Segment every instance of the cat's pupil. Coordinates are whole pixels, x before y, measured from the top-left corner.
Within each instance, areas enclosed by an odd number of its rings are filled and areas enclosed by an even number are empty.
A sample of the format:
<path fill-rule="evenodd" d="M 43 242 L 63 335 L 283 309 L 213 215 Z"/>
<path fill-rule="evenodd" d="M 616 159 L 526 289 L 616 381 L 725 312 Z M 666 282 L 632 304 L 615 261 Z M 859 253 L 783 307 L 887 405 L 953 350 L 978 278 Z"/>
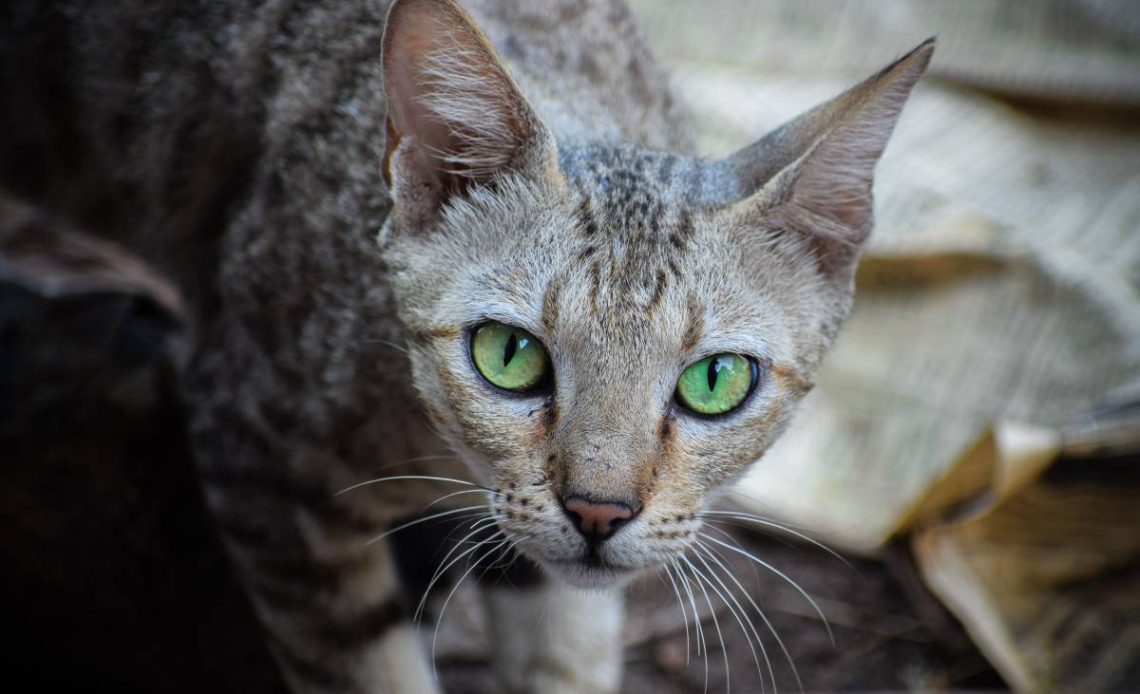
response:
<path fill-rule="evenodd" d="M 503 366 L 506 367 L 516 353 L 519 346 L 517 337 L 513 332 L 509 337 L 506 344 L 504 353 Z"/>
<path fill-rule="evenodd" d="M 707 371 L 707 377 L 708 387 L 710 392 L 714 391 L 718 376 L 718 360 L 710 360 Z"/>

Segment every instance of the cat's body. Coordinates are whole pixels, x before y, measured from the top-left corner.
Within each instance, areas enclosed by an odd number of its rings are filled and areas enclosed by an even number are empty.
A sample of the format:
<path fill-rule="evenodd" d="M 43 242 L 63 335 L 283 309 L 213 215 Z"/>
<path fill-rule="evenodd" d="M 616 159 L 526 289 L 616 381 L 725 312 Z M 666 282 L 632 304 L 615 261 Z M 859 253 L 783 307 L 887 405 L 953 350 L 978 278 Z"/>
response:
<path fill-rule="evenodd" d="M 44 126 L 9 112 L 4 187 L 123 242 L 178 279 L 194 310 L 184 381 L 205 495 L 290 682 L 298 691 L 431 691 L 434 683 L 409 619 L 418 597 L 403 594 L 380 532 L 454 491 L 437 509 L 489 504 L 502 534 L 456 563 L 520 551 L 546 569 L 532 584 L 486 589 L 498 669 L 510 689 L 522 691 L 613 691 L 620 681 L 620 584 L 638 572 L 669 562 L 694 538 L 708 494 L 735 477 L 772 442 L 790 415 L 849 305 L 854 252 L 870 230 L 870 174 L 903 102 L 929 57 L 928 48 L 739 155 L 716 163 L 690 159 L 688 127 L 619 2 L 465 2 L 507 66 L 505 73 L 469 20 L 446 2 L 406 1 L 385 36 L 386 3 L 367 1 L 231 3 L 17 3 L 11 25 L 22 34 L 6 48 L 5 100 L 38 78 L 65 94 Z M 531 396 L 498 393 L 475 373 L 469 355 L 472 328 L 490 320 L 523 329 L 543 341 L 554 371 L 546 390 Z M 720 420 L 689 416 L 672 401 L 679 372 L 697 358 L 714 353 L 748 354 L 758 370 L 750 399 Z M 19 180 L 18 143 L 32 137 L 47 150 L 80 140 L 74 162 L 56 161 L 39 184 Z M 20 75 L 16 65 L 46 50 L 44 75 Z M 627 524 L 605 542 L 585 528 L 594 513 L 602 526 Z M 467 479 L 491 491 L 424 478 Z"/>

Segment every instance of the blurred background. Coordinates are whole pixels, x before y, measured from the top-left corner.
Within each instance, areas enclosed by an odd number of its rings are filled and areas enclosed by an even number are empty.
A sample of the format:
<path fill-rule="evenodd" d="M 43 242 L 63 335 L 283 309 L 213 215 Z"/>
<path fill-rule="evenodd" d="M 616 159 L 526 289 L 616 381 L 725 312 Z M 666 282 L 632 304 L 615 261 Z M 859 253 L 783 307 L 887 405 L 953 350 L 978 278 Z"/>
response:
<path fill-rule="evenodd" d="M 700 0 L 630 0 L 643 34 L 673 75 L 676 92 L 691 111 L 702 154 L 721 157 L 869 75 L 932 34 L 939 39 L 934 61 L 907 108 L 878 171 L 875 237 L 859 271 L 855 310 L 793 428 L 726 500 L 723 530 L 741 544 L 722 557 L 766 616 L 752 614 L 767 654 L 755 654 L 728 608 L 695 605 L 707 644 L 699 652 L 688 599 L 682 608 L 669 582 L 653 577 L 631 587 L 625 692 L 878 690 L 1140 691 L 1140 3 L 1129 0 Z M 0 517 L 5 649 L 22 673 L 65 683 L 127 691 L 280 691 L 259 634 L 194 495 L 169 351 L 178 302 L 149 271 L 101 246 L 83 250 L 118 271 L 109 274 L 42 255 L 52 231 L 30 221 L 4 245 L 0 266 Z M 476 591 L 464 586 L 443 615 L 436 659 L 447 692 L 495 692 Z M 410 578 L 417 573 L 422 535 L 404 536 Z"/>
<path fill-rule="evenodd" d="M 961 688 L 1007 686 L 1026 691 L 1140 690 L 1140 281 L 1140 3 L 1082 0 L 944 2 L 915 0 L 865 2 L 708 0 L 698 3 L 645 0 L 632 2 L 650 43 L 673 71 L 677 88 L 695 114 L 704 154 L 722 156 L 867 75 L 932 34 L 939 40 L 934 60 L 904 113 L 876 176 L 876 231 L 858 274 L 855 309 L 794 426 L 740 486 L 735 503 L 803 531 L 846 553 L 883 563 L 861 566 L 847 593 L 832 594 L 834 614 L 860 615 L 853 631 L 840 630 L 834 654 L 805 669 L 807 688 Z M 884 567 L 911 600 L 902 611 L 860 590 Z M 840 567 L 800 566 L 792 559 L 791 577 L 843 576 Z M 892 631 L 864 611 L 915 619 L 914 631 Z M 1001 678 L 994 678 L 969 656 L 972 647 Z M 779 595 L 778 579 L 760 594 Z"/>

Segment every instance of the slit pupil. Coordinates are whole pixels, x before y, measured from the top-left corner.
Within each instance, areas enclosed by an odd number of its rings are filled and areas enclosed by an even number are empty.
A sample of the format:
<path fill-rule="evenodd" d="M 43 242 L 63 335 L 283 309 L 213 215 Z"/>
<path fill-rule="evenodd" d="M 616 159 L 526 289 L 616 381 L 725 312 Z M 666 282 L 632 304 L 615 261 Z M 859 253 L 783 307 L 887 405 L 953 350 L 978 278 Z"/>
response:
<path fill-rule="evenodd" d="M 516 335 L 513 332 L 508 338 L 504 352 L 503 366 L 506 367 L 514 357 L 518 349 L 518 340 Z"/>
<path fill-rule="evenodd" d="M 708 388 L 710 392 L 714 391 L 718 376 L 717 364 L 716 360 L 710 360 L 707 371 L 707 378 Z"/>

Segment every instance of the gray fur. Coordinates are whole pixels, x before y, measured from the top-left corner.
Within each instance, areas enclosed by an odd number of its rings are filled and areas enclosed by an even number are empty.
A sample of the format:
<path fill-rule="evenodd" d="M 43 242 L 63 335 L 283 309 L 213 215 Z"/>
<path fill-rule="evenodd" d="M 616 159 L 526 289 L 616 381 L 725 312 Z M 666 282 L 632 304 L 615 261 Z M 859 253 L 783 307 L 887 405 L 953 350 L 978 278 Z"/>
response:
<path fill-rule="evenodd" d="M 62 186 L 20 186 L 18 173 L 5 169 L 5 186 L 125 244 L 177 278 L 194 311 L 194 330 L 183 373 L 196 452 L 209 503 L 268 629 L 285 671 L 297 691 L 410 691 L 432 686 L 423 667 L 392 668 L 411 642 L 398 623 L 409 611 L 384 547 L 366 540 L 455 487 L 422 480 L 400 480 L 336 492 L 373 477 L 422 474 L 472 479 L 487 486 L 496 526 L 559 585 L 578 584 L 614 592 L 627 579 L 683 552 L 699 525 L 697 513 L 771 444 L 789 419 L 850 305 L 854 258 L 870 231 L 872 173 L 901 107 L 933 51 L 927 43 L 883 72 L 725 161 L 691 158 L 688 124 L 619 1 L 465 2 L 474 20 L 447 0 L 401 0 L 384 35 L 386 3 L 361 0 L 241 2 L 57 2 L 15 4 L 8 59 L 56 50 L 47 68 L 72 102 L 58 111 L 16 90 L 19 76 L 5 72 L 5 99 L 50 112 L 59 126 L 36 135 L 47 149 L 69 138 L 84 143 Z M 467 330 L 488 318 L 525 328 L 544 342 L 555 368 L 555 390 L 548 398 L 506 398 L 484 384 L 467 357 Z M 715 421 L 686 415 L 672 400 L 683 367 L 717 351 L 750 354 L 763 366 L 759 388 L 742 409 Z M 534 654 L 510 682 L 522 691 L 616 689 L 620 655 L 615 628 L 557 642 L 591 644 L 592 664 L 567 645 Z M 640 514 L 598 550 L 608 569 L 582 565 L 585 548 L 558 504 L 568 494 L 624 502 Z M 575 679 L 581 668 L 606 674 L 601 682 Z M 543 593 L 542 605 L 578 604 Z M 85 213 L 99 199 L 102 217 Z"/>

